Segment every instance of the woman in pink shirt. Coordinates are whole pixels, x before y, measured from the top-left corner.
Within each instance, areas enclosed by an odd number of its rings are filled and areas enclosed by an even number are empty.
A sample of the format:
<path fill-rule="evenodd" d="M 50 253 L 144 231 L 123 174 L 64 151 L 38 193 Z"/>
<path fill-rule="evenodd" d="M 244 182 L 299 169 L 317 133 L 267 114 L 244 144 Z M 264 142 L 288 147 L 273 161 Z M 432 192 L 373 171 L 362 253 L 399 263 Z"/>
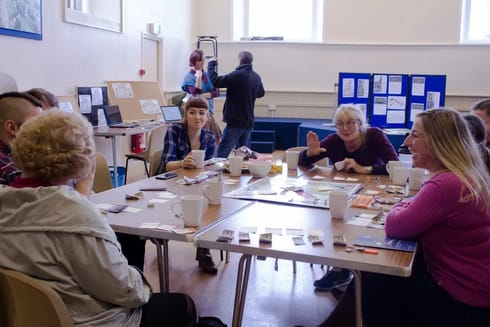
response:
<path fill-rule="evenodd" d="M 397 203 L 387 215 L 385 228 L 386 236 L 401 239 L 413 239 L 418 241 L 419 247 L 411 277 L 407 278 L 372 273 L 362 272 L 362 300 L 363 316 L 366 326 L 488 326 L 490 322 L 490 177 L 476 144 L 462 115 L 452 109 L 435 109 L 418 114 L 411 132 L 405 141 L 412 155 L 414 166 L 426 169 L 430 176 L 421 189 L 412 199 Z M 321 326 L 337 326 L 352 325 L 354 316 L 353 287 L 349 284 L 348 291 L 341 299 L 335 310 Z"/>
<path fill-rule="evenodd" d="M 412 154 L 414 166 L 428 170 L 430 176 L 422 188 L 413 199 L 396 204 L 387 216 L 385 229 L 388 237 L 418 240 L 421 252 L 410 278 L 391 277 L 373 274 L 363 274 L 363 310 L 368 326 L 398 325 L 415 326 L 487 326 L 490 322 L 490 178 L 477 146 L 461 114 L 451 109 L 437 109 L 418 114 L 410 134 L 405 142 Z"/>

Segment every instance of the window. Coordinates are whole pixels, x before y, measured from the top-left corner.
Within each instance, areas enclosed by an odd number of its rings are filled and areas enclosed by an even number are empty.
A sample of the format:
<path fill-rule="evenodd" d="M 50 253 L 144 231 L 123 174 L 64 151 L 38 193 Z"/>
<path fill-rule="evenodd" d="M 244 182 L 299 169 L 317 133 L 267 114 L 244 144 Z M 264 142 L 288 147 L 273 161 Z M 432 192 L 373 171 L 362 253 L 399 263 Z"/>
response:
<path fill-rule="evenodd" d="M 253 37 L 282 37 L 287 41 L 314 42 L 321 42 L 323 37 L 323 0 L 234 0 L 233 15 L 233 40 L 249 39 Z"/>
<path fill-rule="evenodd" d="M 465 0 L 463 3 L 461 30 L 461 43 L 490 43 L 490 0 Z"/>

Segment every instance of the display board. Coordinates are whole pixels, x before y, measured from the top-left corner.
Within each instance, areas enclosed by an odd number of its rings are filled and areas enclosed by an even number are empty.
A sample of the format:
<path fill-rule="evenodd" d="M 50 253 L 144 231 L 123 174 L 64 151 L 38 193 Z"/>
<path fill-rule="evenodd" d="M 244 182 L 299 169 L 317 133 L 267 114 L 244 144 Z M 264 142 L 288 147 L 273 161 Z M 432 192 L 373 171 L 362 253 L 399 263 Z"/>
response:
<path fill-rule="evenodd" d="M 367 120 L 370 125 L 386 129 L 399 129 L 410 128 L 417 113 L 433 108 L 443 107 L 445 103 L 446 75 L 406 74 L 382 73 L 350 73 L 340 72 L 339 77 L 339 87 L 338 100 L 339 104 L 353 103 L 359 106 L 366 114 Z"/>
<path fill-rule="evenodd" d="M 407 107 L 408 111 L 408 128 L 412 127 L 416 114 L 425 110 L 434 108 L 443 107 L 445 104 L 446 75 L 410 75 L 409 88 L 409 99 Z"/>
<path fill-rule="evenodd" d="M 356 105 L 364 112 L 366 116 L 366 120 L 368 121 L 368 111 L 370 99 L 371 87 L 371 74 L 367 73 L 359 73 L 339 72 L 339 79 L 338 105 L 351 103 Z"/>
<path fill-rule="evenodd" d="M 109 105 L 107 90 L 107 86 L 76 86 L 76 95 L 80 113 L 85 117 L 91 122 L 93 126 L 105 125 L 105 118 L 103 110 L 103 106 Z"/>
<path fill-rule="evenodd" d="M 402 128 L 406 127 L 407 117 L 407 108 L 408 82 L 409 76 L 405 74 L 384 74 L 374 73 L 372 80 L 372 104 L 370 112 L 370 122 L 372 126 L 376 126 L 382 128 Z"/>
<path fill-rule="evenodd" d="M 123 120 L 128 121 L 157 120 L 162 120 L 160 106 L 166 105 L 166 102 L 159 84 L 157 81 L 106 81 L 109 103 L 115 105 L 119 106 Z"/>

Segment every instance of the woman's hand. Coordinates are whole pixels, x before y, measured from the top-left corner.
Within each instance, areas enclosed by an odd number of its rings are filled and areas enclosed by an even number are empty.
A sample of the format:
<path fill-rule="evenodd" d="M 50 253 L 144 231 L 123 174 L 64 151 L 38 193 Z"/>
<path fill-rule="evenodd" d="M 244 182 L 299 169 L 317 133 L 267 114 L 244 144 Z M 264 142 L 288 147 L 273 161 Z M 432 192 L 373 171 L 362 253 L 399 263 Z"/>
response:
<path fill-rule="evenodd" d="M 317 134 L 312 131 L 307 132 L 307 151 L 306 153 L 307 157 L 310 157 L 318 155 L 321 153 L 326 152 L 326 149 L 321 147 L 319 139 Z"/>
<path fill-rule="evenodd" d="M 350 158 L 345 158 L 344 161 L 344 170 L 347 172 L 352 172 L 364 174 L 370 174 L 372 171 L 372 166 L 363 166 L 357 163 L 354 159 Z"/>
<path fill-rule="evenodd" d="M 182 161 L 182 165 L 180 165 L 184 168 L 195 168 L 195 159 L 194 154 L 191 153 L 193 152 L 189 152 L 184 158 Z"/>

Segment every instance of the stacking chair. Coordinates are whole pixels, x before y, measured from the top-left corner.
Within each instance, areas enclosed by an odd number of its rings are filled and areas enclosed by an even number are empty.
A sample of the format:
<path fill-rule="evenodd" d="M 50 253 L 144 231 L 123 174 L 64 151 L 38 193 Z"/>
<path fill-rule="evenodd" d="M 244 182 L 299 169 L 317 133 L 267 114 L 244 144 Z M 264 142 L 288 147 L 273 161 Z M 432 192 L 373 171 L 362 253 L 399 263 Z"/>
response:
<path fill-rule="evenodd" d="M 62 327 L 69 327 L 73 326 L 73 321 L 67 308 L 60 297 L 51 287 L 41 280 L 33 278 L 23 273 L 4 269 L 0 269 L 0 322 L 1 326 L 10 327 L 32 327 L 39 326 Z"/>
<path fill-rule="evenodd" d="M 147 178 L 150 177 L 150 171 L 148 168 L 148 164 L 151 160 L 151 157 L 154 152 L 160 149 L 163 149 L 164 135 L 167 128 L 164 124 L 153 129 L 149 132 L 147 146 L 144 152 L 138 153 L 134 153 L 126 154 L 126 165 L 125 163 L 126 172 L 124 184 L 126 184 L 128 172 L 128 166 L 129 160 L 136 160 L 143 161 Z"/>
<path fill-rule="evenodd" d="M 96 167 L 94 181 L 92 190 L 97 193 L 111 189 L 112 185 L 111 178 L 108 165 L 104 155 L 100 153 L 96 153 L 95 157 L 96 159 Z"/>
<path fill-rule="evenodd" d="M 163 149 L 159 149 L 161 150 L 158 150 L 151 155 L 150 166 L 150 176 L 154 176 L 159 174 L 162 173 L 162 169 L 158 169 L 160 168 L 161 158 L 163 153 Z"/>

